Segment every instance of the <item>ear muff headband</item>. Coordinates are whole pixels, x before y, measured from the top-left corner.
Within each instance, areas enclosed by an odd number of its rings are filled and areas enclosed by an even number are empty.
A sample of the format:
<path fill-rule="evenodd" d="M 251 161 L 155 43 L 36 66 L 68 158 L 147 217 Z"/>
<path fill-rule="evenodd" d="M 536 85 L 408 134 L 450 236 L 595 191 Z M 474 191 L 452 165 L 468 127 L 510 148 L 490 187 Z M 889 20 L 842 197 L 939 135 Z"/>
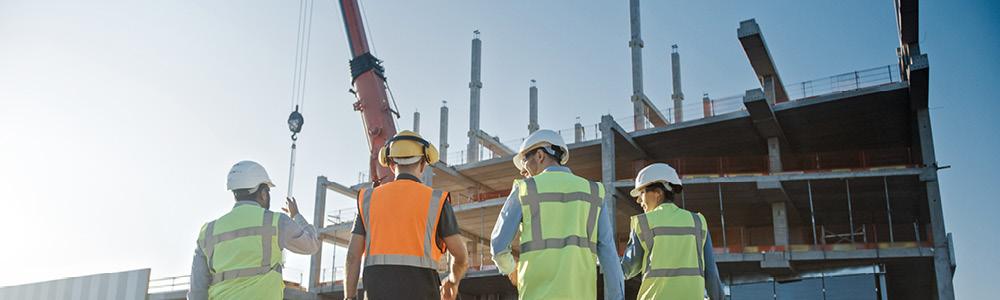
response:
<path fill-rule="evenodd" d="M 402 140 L 412 141 L 416 142 L 422 145 L 423 160 L 429 162 L 431 161 L 427 154 L 427 149 L 430 145 L 429 142 L 419 137 L 413 136 L 400 135 L 387 140 L 384 147 L 385 149 L 382 160 L 388 162 L 389 160 L 389 156 L 391 152 L 391 144 L 397 141 L 404 141 Z"/>

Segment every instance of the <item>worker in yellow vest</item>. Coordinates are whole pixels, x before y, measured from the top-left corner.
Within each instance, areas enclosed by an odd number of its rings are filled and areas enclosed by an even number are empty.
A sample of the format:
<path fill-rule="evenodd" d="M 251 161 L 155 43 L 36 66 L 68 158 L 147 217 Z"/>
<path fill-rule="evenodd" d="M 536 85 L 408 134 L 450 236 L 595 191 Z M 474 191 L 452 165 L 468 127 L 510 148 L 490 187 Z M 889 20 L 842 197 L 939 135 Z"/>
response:
<path fill-rule="evenodd" d="M 604 277 L 604 299 L 618 300 L 624 298 L 623 280 L 616 249 L 608 206 L 611 201 L 606 201 L 609 194 L 602 185 L 575 175 L 565 165 L 569 158 L 569 149 L 559 134 L 551 130 L 539 130 L 526 137 L 513 161 L 515 165 L 528 178 L 515 181 L 511 192 L 503 206 L 491 236 L 491 252 L 499 272 L 508 276 L 517 288 L 520 299 L 597 299 L 597 260 L 601 264 Z M 515 259 L 511 245 L 519 228 L 522 229 L 519 243 L 519 259 Z"/>
<path fill-rule="evenodd" d="M 192 264 L 188 299 L 283 299 L 284 283 L 282 278 L 283 248 L 301 254 L 310 255 L 316 252 L 321 245 L 314 227 L 310 225 L 300 213 L 294 198 L 287 198 L 285 212 L 289 215 L 270 212 L 270 188 L 274 186 L 262 165 L 252 161 L 240 161 L 231 168 L 227 180 L 227 188 L 233 192 L 236 202 L 231 211 L 217 219 L 207 223 L 201 228 Z"/>
<path fill-rule="evenodd" d="M 637 299 L 663 299 L 700 300 L 705 299 L 706 291 L 709 299 L 725 299 L 714 257 L 706 220 L 701 214 L 688 211 L 676 206 L 673 201 L 682 191 L 682 183 L 676 171 L 667 164 L 655 163 L 642 169 L 636 178 L 634 189 L 630 192 L 645 212 L 631 218 L 631 236 L 622 261 L 623 271 L 627 279 L 642 274 L 642 282 Z"/>
<path fill-rule="evenodd" d="M 396 176 L 395 180 L 372 189 L 364 188 L 359 191 L 357 202 L 359 211 L 354 226 L 346 260 L 345 299 L 354 300 L 358 297 L 357 283 L 364 253 L 363 287 L 366 299 L 378 300 L 383 299 L 456 299 L 458 292 L 458 286 L 467 269 L 467 252 L 448 194 L 424 185 L 418 177 L 428 167 L 439 160 L 439 154 L 435 147 L 412 131 L 402 131 L 384 144 L 379 153 L 379 164 L 391 168 Z M 443 283 L 437 271 L 439 261 L 446 250 L 452 254 L 451 271 Z"/>

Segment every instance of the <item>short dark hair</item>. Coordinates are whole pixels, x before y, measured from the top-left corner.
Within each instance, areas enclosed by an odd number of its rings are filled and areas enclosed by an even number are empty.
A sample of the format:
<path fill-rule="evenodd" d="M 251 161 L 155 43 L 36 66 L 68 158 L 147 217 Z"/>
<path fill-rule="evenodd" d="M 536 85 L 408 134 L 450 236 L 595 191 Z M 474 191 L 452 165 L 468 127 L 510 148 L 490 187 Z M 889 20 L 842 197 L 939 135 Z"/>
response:
<path fill-rule="evenodd" d="M 659 189 L 664 196 L 664 202 L 673 202 L 675 199 L 677 194 L 681 192 L 681 186 L 668 183 L 667 184 L 672 188 L 668 189 L 662 182 L 656 182 L 644 187 L 647 191 L 651 189 Z"/>
<path fill-rule="evenodd" d="M 562 148 L 552 145 L 549 146 L 539 147 L 529 151 L 525 156 L 534 155 L 534 152 L 544 149 L 548 149 L 555 153 L 554 155 L 548 151 L 542 151 L 544 154 L 554 160 L 556 163 L 561 165 L 561 159 L 565 153 Z"/>
<path fill-rule="evenodd" d="M 233 190 L 233 193 L 237 201 L 244 200 L 256 200 L 260 194 L 264 192 L 269 191 L 269 187 L 267 184 L 261 183 L 253 193 L 250 192 L 251 189 L 241 189 Z"/>

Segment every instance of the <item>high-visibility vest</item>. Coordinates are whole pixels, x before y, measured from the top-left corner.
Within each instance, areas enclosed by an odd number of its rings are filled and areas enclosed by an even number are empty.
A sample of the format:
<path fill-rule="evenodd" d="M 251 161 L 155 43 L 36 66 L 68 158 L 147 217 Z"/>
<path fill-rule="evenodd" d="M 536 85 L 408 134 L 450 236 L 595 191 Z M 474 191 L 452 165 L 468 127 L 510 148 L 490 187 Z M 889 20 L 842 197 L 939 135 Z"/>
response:
<path fill-rule="evenodd" d="M 259 206 L 247 204 L 235 206 L 232 211 L 214 221 L 208 223 L 203 226 L 198 239 L 199 246 L 205 255 L 212 280 L 208 291 L 210 299 L 283 299 L 284 283 L 281 274 L 283 259 L 277 236 L 278 215 Z"/>
<path fill-rule="evenodd" d="M 548 171 L 527 179 L 515 181 L 523 215 L 522 219 L 520 241 L 520 258 L 517 264 L 519 299 L 595 299 L 597 294 L 596 279 L 597 220 L 601 210 L 605 191 L 602 185 L 566 172 Z"/>
<path fill-rule="evenodd" d="M 448 193 L 432 189 L 418 182 L 409 180 L 397 180 L 372 189 L 363 189 L 359 191 L 358 204 L 365 229 L 365 266 L 382 265 L 401 265 L 433 269 L 437 269 L 439 260 L 445 251 L 445 246 L 436 239 L 436 234 L 441 211 Z"/>
<path fill-rule="evenodd" d="M 700 214 L 684 210 L 671 203 L 664 203 L 651 211 L 631 218 L 631 228 L 637 235 L 644 254 L 642 261 L 643 278 L 637 299 L 704 299 L 705 283 L 704 274 L 705 270 L 703 249 L 707 232 L 706 219 Z"/>

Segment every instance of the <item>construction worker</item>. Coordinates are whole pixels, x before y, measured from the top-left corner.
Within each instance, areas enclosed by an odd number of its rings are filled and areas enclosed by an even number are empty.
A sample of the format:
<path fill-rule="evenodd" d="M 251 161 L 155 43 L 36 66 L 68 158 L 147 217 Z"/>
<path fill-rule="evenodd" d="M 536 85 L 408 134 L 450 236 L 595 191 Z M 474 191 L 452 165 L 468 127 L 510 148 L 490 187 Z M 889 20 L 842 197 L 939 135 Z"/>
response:
<path fill-rule="evenodd" d="M 709 299 L 724 299 L 721 283 L 712 250 L 712 245 L 705 217 L 698 213 L 691 212 L 678 207 L 673 202 L 677 195 L 682 192 L 682 184 L 677 172 L 667 164 L 656 163 L 643 168 L 636 177 L 634 189 L 630 192 L 645 212 L 631 218 L 631 234 L 622 263 L 623 271 L 627 279 L 643 274 L 637 299 L 679 299 L 684 300 L 705 299 L 706 289 Z"/>
<path fill-rule="evenodd" d="M 201 228 L 192 264 L 188 299 L 283 299 L 284 285 L 281 272 L 283 261 L 282 248 L 296 253 L 310 255 L 316 252 L 321 245 L 314 227 L 309 224 L 299 211 L 295 198 L 286 198 L 286 214 L 270 212 L 270 188 L 275 186 L 262 166 L 254 161 L 241 161 L 232 166 L 227 179 L 227 188 L 233 192 L 236 202 L 231 211 L 217 219 L 207 223 Z"/>
<path fill-rule="evenodd" d="M 449 193 L 433 189 L 421 183 L 419 177 L 428 166 L 438 161 L 439 155 L 435 147 L 412 131 L 401 131 L 381 148 L 379 154 L 379 163 L 393 170 L 396 180 L 373 188 L 360 189 L 357 200 L 359 211 L 354 226 L 346 260 L 345 299 L 357 299 L 357 285 L 363 253 L 364 257 L 363 288 L 367 299 L 453 299 L 457 297 L 459 283 L 467 269 L 467 251 L 454 212 L 451 206 Z M 451 271 L 442 284 L 437 270 L 439 260 L 446 250 L 452 254 Z"/>
<path fill-rule="evenodd" d="M 528 178 L 514 181 L 512 190 L 503 206 L 491 236 L 491 251 L 498 270 L 509 277 L 518 290 L 520 299 L 597 299 L 597 265 L 595 260 L 599 260 L 604 274 L 604 299 L 623 299 L 623 279 L 614 242 L 607 197 L 604 187 L 600 184 L 575 175 L 565 165 L 569 158 L 569 149 L 559 134 L 551 130 L 538 130 L 526 138 L 513 160 L 514 165 Z M 519 228 L 523 229 L 520 236 L 519 259 L 515 259 L 511 249 L 511 244 Z"/>

